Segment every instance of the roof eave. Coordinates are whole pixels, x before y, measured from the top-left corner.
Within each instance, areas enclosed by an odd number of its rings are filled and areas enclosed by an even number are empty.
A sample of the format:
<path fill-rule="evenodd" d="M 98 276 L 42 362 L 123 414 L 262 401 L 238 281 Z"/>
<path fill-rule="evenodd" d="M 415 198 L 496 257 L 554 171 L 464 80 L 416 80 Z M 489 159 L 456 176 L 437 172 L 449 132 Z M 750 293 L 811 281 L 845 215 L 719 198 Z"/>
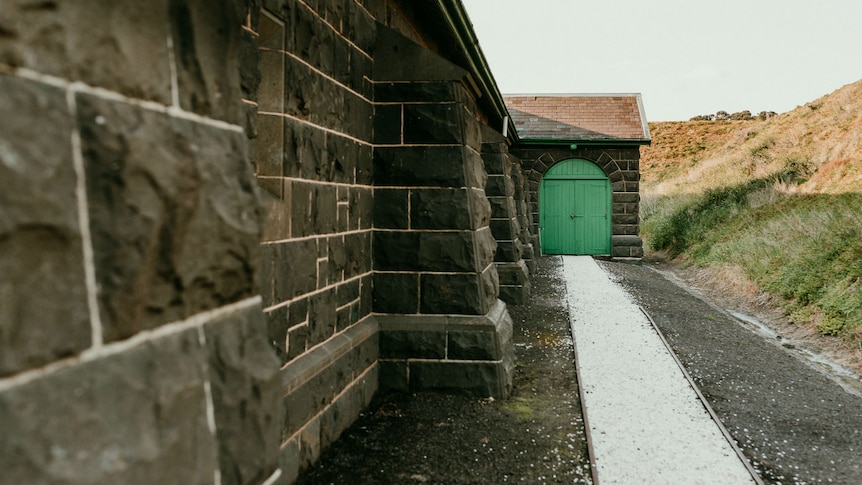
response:
<path fill-rule="evenodd" d="M 436 0 L 440 10 L 456 36 L 459 46 L 466 55 L 472 72 L 478 79 L 478 86 L 489 99 L 490 104 L 501 122 L 500 132 L 505 132 L 508 140 L 513 144 L 518 143 L 519 137 L 499 89 L 485 57 L 480 47 L 478 39 L 467 14 L 460 0 Z"/>
<path fill-rule="evenodd" d="M 527 138 L 521 137 L 518 142 L 517 145 L 551 146 L 570 145 L 575 144 L 581 146 L 642 146 L 651 144 L 651 139 L 579 139 L 575 138 L 565 139 L 539 138 Z"/>

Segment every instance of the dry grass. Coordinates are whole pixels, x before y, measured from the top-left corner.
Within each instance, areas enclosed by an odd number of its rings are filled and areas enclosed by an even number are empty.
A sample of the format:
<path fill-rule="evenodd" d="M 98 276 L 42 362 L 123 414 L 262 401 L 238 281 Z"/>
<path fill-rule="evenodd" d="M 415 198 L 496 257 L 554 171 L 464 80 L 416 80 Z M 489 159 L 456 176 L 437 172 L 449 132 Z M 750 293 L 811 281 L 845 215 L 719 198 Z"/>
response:
<path fill-rule="evenodd" d="M 769 304 L 783 311 L 787 320 L 824 334 L 842 336 L 846 345 L 858 348 L 857 362 L 862 360 L 862 155 L 862 80 L 769 120 L 652 123 L 653 145 L 642 150 L 642 230 L 649 246 L 677 255 L 709 276 L 699 275 L 699 280 L 720 291 L 735 295 L 738 299 Z"/>

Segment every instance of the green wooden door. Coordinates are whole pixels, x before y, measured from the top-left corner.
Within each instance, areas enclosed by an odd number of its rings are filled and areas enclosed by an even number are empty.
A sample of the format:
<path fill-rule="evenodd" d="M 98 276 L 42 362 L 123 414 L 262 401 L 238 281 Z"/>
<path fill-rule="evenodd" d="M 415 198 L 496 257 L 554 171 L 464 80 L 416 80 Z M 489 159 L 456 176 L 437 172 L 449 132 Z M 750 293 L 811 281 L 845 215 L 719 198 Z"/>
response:
<path fill-rule="evenodd" d="M 592 163 L 584 160 L 567 160 L 552 168 L 544 177 L 540 189 L 540 231 L 542 252 L 546 254 L 610 254 L 610 184 L 603 172 Z"/>

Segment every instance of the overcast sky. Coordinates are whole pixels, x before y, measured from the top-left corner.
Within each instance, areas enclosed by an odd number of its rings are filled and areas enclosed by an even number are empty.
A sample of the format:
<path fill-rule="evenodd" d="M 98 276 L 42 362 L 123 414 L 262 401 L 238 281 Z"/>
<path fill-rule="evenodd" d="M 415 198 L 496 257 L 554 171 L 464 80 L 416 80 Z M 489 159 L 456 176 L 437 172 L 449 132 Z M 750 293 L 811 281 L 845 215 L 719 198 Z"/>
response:
<path fill-rule="evenodd" d="M 462 0 L 502 94 L 551 93 L 641 93 L 649 121 L 687 120 L 695 115 L 750 110 L 753 114 L 766 110 L 782 113 L 862 78 L 862 0 Z"/>

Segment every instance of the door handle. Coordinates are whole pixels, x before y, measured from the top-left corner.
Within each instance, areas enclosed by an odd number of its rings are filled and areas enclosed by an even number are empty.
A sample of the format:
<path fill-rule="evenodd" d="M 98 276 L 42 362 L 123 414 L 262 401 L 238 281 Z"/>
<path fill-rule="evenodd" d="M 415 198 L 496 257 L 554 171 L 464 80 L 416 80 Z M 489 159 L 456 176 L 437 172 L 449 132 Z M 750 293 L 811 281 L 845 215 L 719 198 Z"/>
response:
<path fill-rule="evenodd" d="M 571 219 L 573 219 L 577 217 L 575 214 L 571 214 Z"/>

